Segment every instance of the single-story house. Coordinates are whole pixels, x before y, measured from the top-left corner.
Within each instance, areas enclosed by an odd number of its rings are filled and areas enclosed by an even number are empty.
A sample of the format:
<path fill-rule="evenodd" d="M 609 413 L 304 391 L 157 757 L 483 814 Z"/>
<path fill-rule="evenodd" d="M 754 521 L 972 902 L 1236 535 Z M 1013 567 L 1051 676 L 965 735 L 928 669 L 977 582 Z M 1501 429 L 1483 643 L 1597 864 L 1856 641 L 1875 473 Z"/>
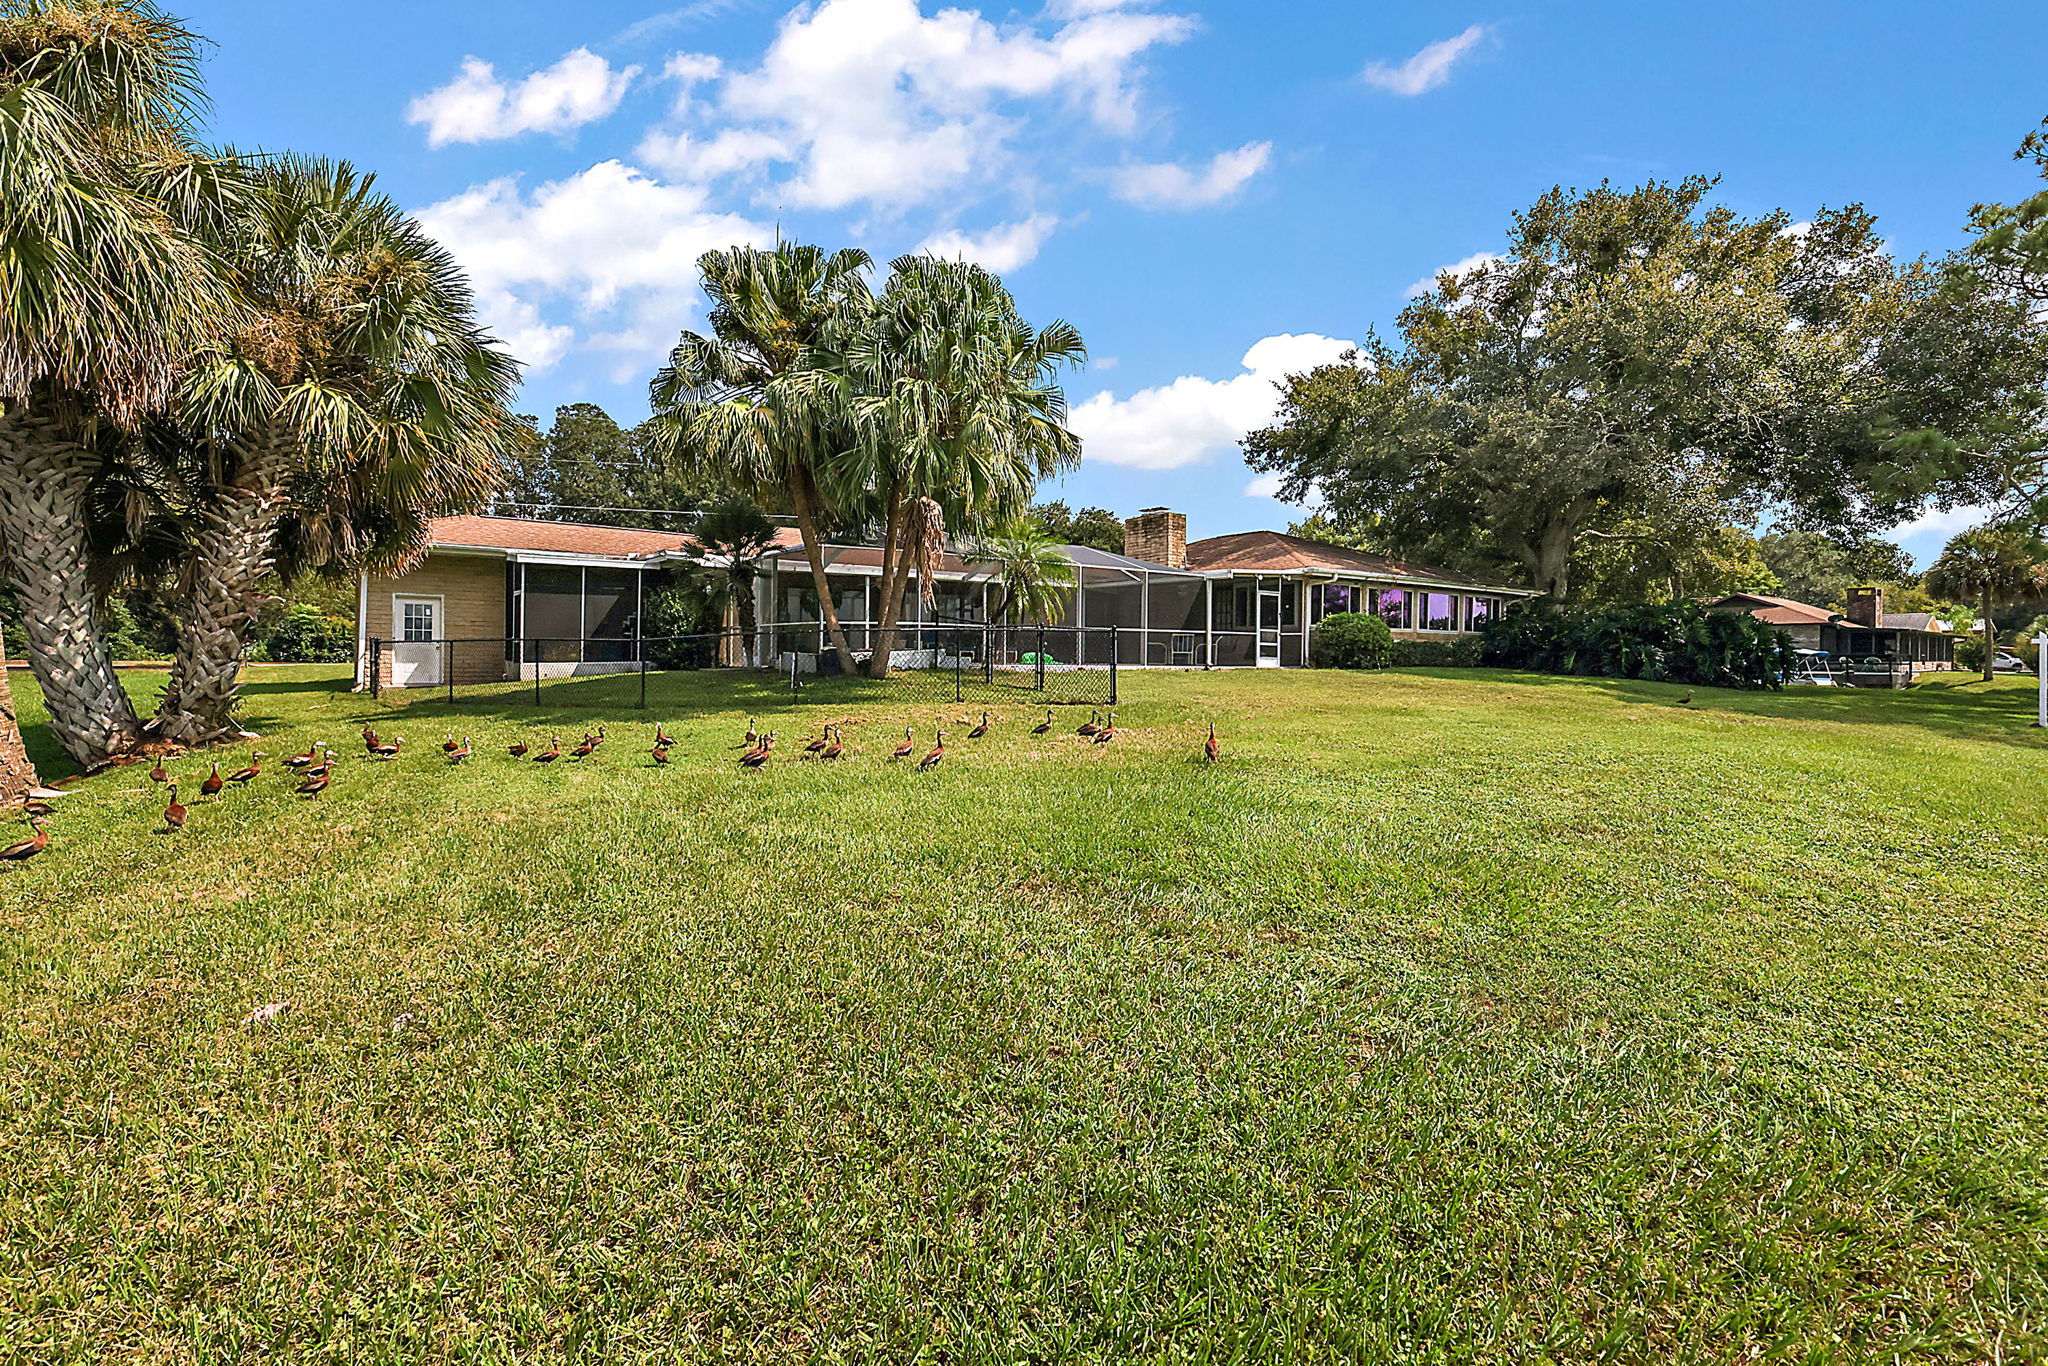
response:
<path fill-rule="evenodd" d="M 1062 625 L 1119 630 L 1086 633 L 1074 662 L 1107 663 L 1113 647 L 1120 665 L 1198 667 L 1293 666 L 1305 663 L 1310 629 L 1327 614 L 1351 610 L 1379 614 L 1403 640 L 1452 639 L 1473 633 L 1509 603 L 1533 591 L 1275 532 L 1258 531 L 1187 542 L 1185 514 L 1152 507 L 1127 521 L 1123 554 L 1074 545 L 1063 548 L 1080 585 Z M 437 686 L 638 668 L 643 600 L 679 567 L 700 560 L 686 534 L 481 516 L 437 519 L 424 560 L 403 576 L 364 573 L 359 584 L 358 682 L 376 656 L 383 686 Z M 762 657 L 809 667 L 819 652 L 822 618 L 801 537 L 789 527 L 762 560 L 757 602 Z M 985 624 L 1001 607 L 1002 589 L 990 568 L 949 552 L 942 559 L 929 609 L 914 583 L 907 586 L 902 615 L 906 647 L 915 652 L 920 630 Z M 881 552 L 874 544 L 826 544 L 820 552 L 852 648 L 866 650 L 876 623 Z"/>
<path fill-rule="evenodd" d="M 1782 629 L 1799 649 L 1824 652 L 1832 659 L 1850 664 L 1876 663 L 1910 671 L 1946 670 L 1954 668 L 1954 635 L 1950 624 L 1925 613 L 1886 613 L 1882 586 L 1866 586 L 1850 590 L 1845 613 L 1756 592 L 1731 594 L 1706 604 L 1709 610 L 1743 612 Z"/>

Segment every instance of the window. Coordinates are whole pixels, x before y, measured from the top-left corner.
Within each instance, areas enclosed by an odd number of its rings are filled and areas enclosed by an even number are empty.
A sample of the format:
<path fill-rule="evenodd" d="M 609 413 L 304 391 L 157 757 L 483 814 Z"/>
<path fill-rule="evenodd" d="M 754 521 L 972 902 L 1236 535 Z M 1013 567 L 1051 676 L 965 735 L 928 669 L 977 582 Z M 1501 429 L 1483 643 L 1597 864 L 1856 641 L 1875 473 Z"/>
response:
<path fill-rule="evenodd" d="M 1403 589 L 1381 589 L 1376 594 L 1375 612 L 1393 629 L 1408 629 L 1411 625 L 1409 594 Z"/>
<path fill-rule="evenodd" d="M 1349 585 L 1327 584 L 1321 588 L 1319 619 L 1324 616 L 1341 613 L 1349 613 L 1357 610 L 1357 597 L 1359 590 Z"/>
<path fill-rule="evenodd" d="M 1448 593 L 1427 592 L 1419 595 L 1420 607 L 1418 629 L 1436 631 L 1449 631 L 1457 628 L 1456 596 Z"/>
<path fill-rule="evenodd" d="M 1468 600 L 1467 630 L 1479 631 L 1494 615 L 1496 608 L 1494 599 L 1487 597 L 1473 597 Z"/>
<path fill-rule="evenodd" d="M 429 642 L 435 639 L 435 603 L 413 600 L 403 602 L 401 610 L 400 639 L 406 642 Z"/>

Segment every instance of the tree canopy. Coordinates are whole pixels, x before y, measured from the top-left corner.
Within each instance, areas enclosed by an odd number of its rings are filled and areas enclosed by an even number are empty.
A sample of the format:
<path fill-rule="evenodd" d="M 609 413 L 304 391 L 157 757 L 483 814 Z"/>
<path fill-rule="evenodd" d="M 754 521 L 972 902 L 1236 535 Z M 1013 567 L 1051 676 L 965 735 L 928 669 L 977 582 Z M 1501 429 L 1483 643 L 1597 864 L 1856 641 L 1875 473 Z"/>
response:
<path fill-rule="evenodd" d="M 504 488 L 490 500 L 493 510 L 508 516 L 654 529 L 688 527 L 692 515 L 724 495 L 723 485 L 676 455 L 652 421 L 624 429 L 599 405 L 580 402 L 559 406 L 547 431 L 537 432 L 512 461 Z"/>
<path fill-rule="evenodd" d="M 1376 547 L 1469 569 L 1518 572 L 1553 597 L 1570 595 L 1575 565 L 1615 559 L 1614 541 L 1691 549 L 1629 571 L 1685 590 L 1728 573 L 1726 530 L 1751 524 L 1768 500 L 1836 527 L 1882 521 L 1927 495 L 1929 485 L 1899 478 L 1896 441 L 1904 430 L 1980 428 L 2026 354 L 2004 325 L 1962 316 L 1945 275 L 1921 262 L 1895 263 L 1860 207 L 1821 211 L 1802 224 L 1779 212 L 1747 219 L 1709 200 L 1714 181 L 1700 177 L 1632 189 L 1552 190 L 1513 220 L 1506 253 L 1461 274 L 1447 273 L 1400 314 L 1394 342 L 1372 334 L 1356 354 L 1285 381 L 1279 418 L 1244 443 L 1252 468 L 1281 475 L 1285 499 L 1317 498 L 1339 525 L 1368 528 Z M 1956 356 L 1977 356 L 1985 366 L 1976 382 L 1955 381 Z"/>

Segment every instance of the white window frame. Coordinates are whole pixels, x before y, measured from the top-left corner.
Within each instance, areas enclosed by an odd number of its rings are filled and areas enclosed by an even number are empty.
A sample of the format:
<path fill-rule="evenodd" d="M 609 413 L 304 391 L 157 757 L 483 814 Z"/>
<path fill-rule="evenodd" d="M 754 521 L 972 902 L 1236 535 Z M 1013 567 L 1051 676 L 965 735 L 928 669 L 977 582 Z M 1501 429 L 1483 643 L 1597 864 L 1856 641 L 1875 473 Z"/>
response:
<path fill-rule="evenodd" d="M 391 617 L 391 643 L 424 643 L 408 641 L 404 635 L 404 622 L 402 604 L 406 602 L 432 602 L 435 606 L 435 627 L 437 632 L 446 632 L 446 598 L 444 594 L 433 594 L 414 592 L 392 594 Z M 445 639 L 444 635 L 438 634 L 431 639 Z"/>

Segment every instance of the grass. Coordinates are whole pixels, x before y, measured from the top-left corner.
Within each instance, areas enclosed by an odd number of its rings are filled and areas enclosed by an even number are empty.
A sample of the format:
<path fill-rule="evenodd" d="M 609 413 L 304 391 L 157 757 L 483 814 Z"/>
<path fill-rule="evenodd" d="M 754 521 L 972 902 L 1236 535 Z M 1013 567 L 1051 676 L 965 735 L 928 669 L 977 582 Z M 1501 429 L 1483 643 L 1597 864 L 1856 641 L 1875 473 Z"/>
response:
<path fill-rule="evenodd" d="M 667 712 L 525 711 L 494 700 L 380 707 L 320 668 L 259 669 L 248 712 L 278 757 L 325 737 L 350 756 L 325 798 L 297 802 L 276 773 L 154 836 L 161 799 L 134 768 L 89 781 L 63 808 L 50 854 L 0 878 L 0 1355 L 26 1361 L 2038 1361 L 2047 1324 L 2048 750 L 2024 683 L 1933 682 L 1906 693 L 1741 694 L 1479 672 L 1141 674 L 1112 746 L 1027 737 L 1028 706 L 921 777 L 881 759 L 903 729 L 978 708 L 815 703 L 774 717 L 787 742 L 840 718 L 856 749 L 837 769 L 783 754 L 759 775 L 730 762 L 753 697 L 704 677 Z M 613 739 L 586 766 L 514 764 L 501 746 L 605 722 Z M 364 718 L 409 740 L 396 764 L 358 760 Z M 433 748 L 450 731 L 475 738 L 476 760 L 448 771 Z M 644 756 L 656 718 L 681 739 L 666 771 Z M 1208 717 L 1226 745 L 1213 770 L 1193 761 Z M 238 1023 L 270 1001 L 294 1003 L 273 1026 Z"/>

